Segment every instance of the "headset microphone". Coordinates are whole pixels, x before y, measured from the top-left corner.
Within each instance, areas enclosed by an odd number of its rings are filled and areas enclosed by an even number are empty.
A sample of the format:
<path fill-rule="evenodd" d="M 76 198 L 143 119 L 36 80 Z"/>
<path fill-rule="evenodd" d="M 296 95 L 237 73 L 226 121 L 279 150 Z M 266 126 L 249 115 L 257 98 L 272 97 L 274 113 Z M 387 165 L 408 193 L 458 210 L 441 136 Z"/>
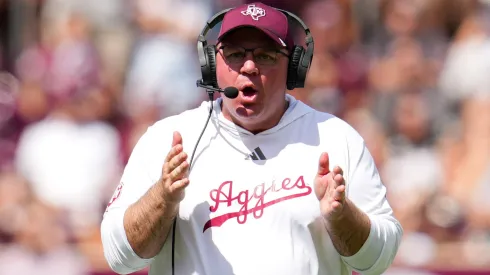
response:
<path fill-rule="evenodd" d="M 202 82 L 202 80 L 198 80 L 196 83 L 196 86 L 199 87 L 205 88 L 208 91 L 213 91 L 222 93 L 227 97 L 231 99 L 233 99 L 237 97 L 239 93 L 238 89 L 237 88 L 232 86 L 228 87 L 224 88 L 226 89 L 215 88 L 211 86 L 205 85 Z"/>
<path fill-rule="evenodd" d="M 238 89 L 232 86 L 228 87 L 226 87 L 223 92 L 225 96 L 231 99 L 233 99 L 237 97 L 239 93 Z"/>

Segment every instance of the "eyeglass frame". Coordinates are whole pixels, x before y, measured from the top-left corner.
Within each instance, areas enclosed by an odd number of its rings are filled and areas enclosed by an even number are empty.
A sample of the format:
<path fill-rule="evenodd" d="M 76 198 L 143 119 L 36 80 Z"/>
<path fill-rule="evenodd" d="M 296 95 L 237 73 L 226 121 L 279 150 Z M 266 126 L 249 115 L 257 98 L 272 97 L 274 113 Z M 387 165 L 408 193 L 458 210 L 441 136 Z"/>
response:
<path fill-rule="evenodd" d="M 278 59 L 276 54 L 276 57 L 273 64 L 262 64 L 261 63 L 256 61 L 254 53 L 255 50 L 259 49 L 263 49 L 267 51 L 273 51 L 277 54 L 279 53 L 289 58 L 291 56 L 290 55 L 284 52 L 279 49 L 272 47 L 265 47 L 247 48 L 235 45 L 225 44 L 222 45 L 218 47 L 218 52 L 222 54 L 225 61 L 225 62 L 233 64 L 239 64 L 243 62 L 246 58 L 247 51 L 252 53 L 253 61 L 258 64 L 260 65 L 267 66 L 272 66 L 276 64 Z M 222 53 L 221 53 L 222 51 L 225 47 L 234 47 L 245 50 L 245 56 L 244 56 L 242 61 L 238 62 L 230 62 L 228 61 L 226 56 Z"/>

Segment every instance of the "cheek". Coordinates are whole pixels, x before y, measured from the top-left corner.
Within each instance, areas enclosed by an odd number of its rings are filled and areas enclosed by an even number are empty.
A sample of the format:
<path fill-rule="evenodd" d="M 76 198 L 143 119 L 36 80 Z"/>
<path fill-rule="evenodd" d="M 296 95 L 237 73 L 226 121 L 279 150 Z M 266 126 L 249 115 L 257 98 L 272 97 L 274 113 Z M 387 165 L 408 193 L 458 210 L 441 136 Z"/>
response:
<path fill-rule="evenodd" d="M 238 73 L 230 69 L 228 65 L 218 55 L 216 60 L 217 64 L 216 72 L 218 85 L 221 87 L 225 87 L 234 85 L 238 76 Z"/>
<path fill-rule="evenodd" d="M 287 65 L 283 65 L 285 66 L 281 66 L 268 70 L 264 70 L 262 71 L 261 80 L 266 90 L 281 90 L 285 89 L 286 85 L 287 77 Z"/>

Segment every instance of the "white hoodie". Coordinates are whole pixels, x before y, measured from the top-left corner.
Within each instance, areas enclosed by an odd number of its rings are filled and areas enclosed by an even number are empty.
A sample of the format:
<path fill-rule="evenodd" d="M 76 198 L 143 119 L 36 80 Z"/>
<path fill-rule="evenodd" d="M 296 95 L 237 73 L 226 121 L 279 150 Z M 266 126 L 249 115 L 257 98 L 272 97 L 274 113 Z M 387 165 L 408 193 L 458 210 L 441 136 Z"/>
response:
<path fill-rule="evenodd" d="M 185 198 L 181 203 L 176 230 L 175 274 L 224 275 L 319 274 L 344 275 L 356 271 L 365 275 L 383 273 L 393 261 L 403 232 L 399 222 L 394 218 L 375 164 L 360 135 L 344 121 L 329 114 L 318 112 L 288 95 L 289 108 L 277 126 L 255 136 L 225 119 L 220 111 L 220 98 L 214 102 L 214 112 L 195 154 Z M 136 145 L 122 177 L 121 183 L 105 213 L 101 229 L 105 256 L 112 270 L 124 275 L 150 266 L 150 275 L 171 274 L 172 231 L 160 253 L 152 259 L 142 259 L 135 254 L 128 242 L 123 225 L 123 215 L 128 206 L 138 200 L 160 177 L 164 160 L 171 146 L 173 131 L 179 131 L 183 138 L 183 147 L 190 157 L 209 112 L 209 102 L 203 102 L 200 107 L 162 120 L 151 126 Z M 313 181 L 317 172 L 319 158 L 322 152 L 329 152 L 331 169 L 337 164 L 344 170 L 347 197 L 371 218 L 372 226 L 368 240 L 356 255 L 344 258 L 336 251 L 322 222 L 319 204 L 313 189 Z M 236 215 L 245 210 L 247 215 Z"/>

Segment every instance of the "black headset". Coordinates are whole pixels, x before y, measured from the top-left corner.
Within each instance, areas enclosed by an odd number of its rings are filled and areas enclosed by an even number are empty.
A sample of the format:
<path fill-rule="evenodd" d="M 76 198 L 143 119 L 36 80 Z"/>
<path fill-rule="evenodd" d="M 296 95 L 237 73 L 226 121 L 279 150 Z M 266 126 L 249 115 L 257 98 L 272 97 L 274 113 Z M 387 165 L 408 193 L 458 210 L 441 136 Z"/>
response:
<path fill-rule="evenodd" d="M 290 58 L 288 66 L 287 85 L 287 90 L 292 90 L 295 88 L 303 88 L 305 84 L 306 78 L 313 58 L 314 50 L 314 41 L 309 29 L 301 19 L 295 15 L 287 11 L 281 9 L 277 9 L 288 17 L 288 23 L 292 18 L 301 25 L 306 35 L 305 42 L 307 47 L 305 51 L 304 46 L 294 45 L 292 53 L 290 53 Z M 197 48 L 202 77 L 201 83 L 207 86 L 214 88 L 219 89 L 217 81 L 216 70 L 216 45 L 207 45 L 206 34 L 214 27 L 223 20 L 226 13 L 233 8 L 229 8 L 215 14 L 211 19 L 207 21 L 206 25 L 198 37 Z"/>

